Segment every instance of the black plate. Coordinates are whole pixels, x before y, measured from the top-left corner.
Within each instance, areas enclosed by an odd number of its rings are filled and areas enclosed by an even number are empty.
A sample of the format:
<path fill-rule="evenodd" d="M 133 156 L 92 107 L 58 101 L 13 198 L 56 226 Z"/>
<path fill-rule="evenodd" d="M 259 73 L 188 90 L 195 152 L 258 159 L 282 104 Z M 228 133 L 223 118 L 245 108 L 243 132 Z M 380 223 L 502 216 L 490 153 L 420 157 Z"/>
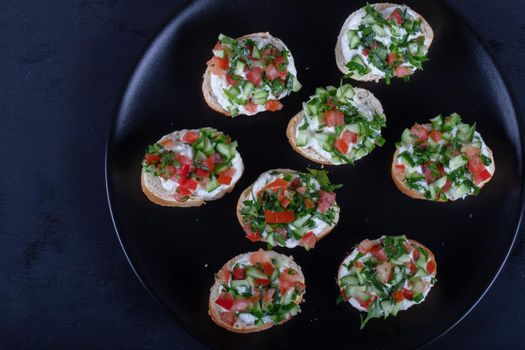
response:
<path fill-rule="evenodd" d="M 247 241 L 235 217 L 235 205 L 239 195 L 262 172 L 272 168 L 287 167 L 300 170 L 313 165 L 293 151 L 284 136 L 287 123 L 317 86 L 338 85 L 341 77 L 334 60 L 335 40 L 347 15 L 362 6 L 364 2 L 327 0 L 308 3 L 303 1 L 214 1 L 197 1 L 173 18 L 145 53 L 130 81 L 123 98 L 108 141 L 107 178 L 110 206 L 120 239 L 132 266 L 143 283 L 191 333 L 212 347 L 225 349 L 316 348 L 378 348 L 417 347 L 429 342 L 453 327 L 480 299 L 499 271 L 512 245 L 520 221 L 522 200 L 522 134 L 516 106 L 490 55 L 470 29 L 453 14 L 435 1 L 420 1 L 407 3 L 429 21 L 436 33 L 427 62 L 408 84 L 396 79 L 389 87 L 382 83 L 352 83 L 371 90 L 381 101 L 387 115 L 386 144 L 353 166 L 329 167 L 334 182 L 345 184 L 338 194 L 342 215 L 337 228 L 312 251 L 275 249 L 293 255 L 304 271 L 307 283 L 306 301 L 302 306 L 302 313 L 286 324 L 257 334 L 240 335 L 227 332 L 213 324 L 207 313 L 207 300 L 214 273 L 232 256 L 264 246 Z M 438 114 L 459 112 L 468 123 L 476 122 L 485 141 L 494 151 L 497 169 L 494 178 L 478 195 L 452 203 L 440 204 L 410 199 L 396 189 L 390 177 L 391 158 L 402 130 L 416 121 L 422 122 Z M 436 254 L 438 265 L 438 282 L 424 303 L 387 320 L 373 319 L 363 331 L 359 331 L 359 313 L 348 305 L 334 305 L 338 290 L 335 281 L 337 267 L 353 245 L 365 238 L 375 238 L 384 234 L 404 234 L 425 244 Z M 140 190 L 140 165 L 146 145 L 172 130 L 213 126 L 236 138 L 245 162 L 245 173 L 232 193 L 201 208 L 164 208 L 149 202 Z M 201 78 L 219 32 L 236 36 L 265 30 L 284 40 L 293 53 L 303 90 L 285 99 L 283 111 L 230 119 L 208 109 L 201 95 Z"/>

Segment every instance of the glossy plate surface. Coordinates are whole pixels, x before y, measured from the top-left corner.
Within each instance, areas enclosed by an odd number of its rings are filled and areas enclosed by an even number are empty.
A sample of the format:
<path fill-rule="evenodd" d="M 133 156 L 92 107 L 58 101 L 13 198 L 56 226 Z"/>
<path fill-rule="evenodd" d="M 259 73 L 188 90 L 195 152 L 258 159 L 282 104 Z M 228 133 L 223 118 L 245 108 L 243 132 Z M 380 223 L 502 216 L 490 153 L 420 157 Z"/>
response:
<path fill-rule="evenodd" d="M 240 193 L 264 171 L 274 168 L 305 169 L 309 166 L 319 167 L 296 154 L 285 139 L 286 124 L 317 86 L 338 85 L 342 76 L 335 65 L 334 46 L 340 28 L 348 14 L 362 6 L 363 2 L 326 0 L 319 2 L 291 1 L 213 1 L 197 1 L 175 16 L 153 42 L 139 63 L 124 93 L 108 140 L 106 177 L 111 210 L 119 237 L 132 266 L 148 290 L 162 302 L 179 322 L 194 335 L 214 348 L 226 349 L 315 348 L 411 348 L 423 345 L 444 333 L 463 317 L 478 301 L 496 276 L 511 247 L 520 221 L 522 200 L 522 137 L 518 111 L 492 59 L 478 39 L 462 21 L 436 1 L 411 1 L 406 3 L 425 17 L 434 29 L 435 36 L 424 71 L 418 71 L 409 83 L 396 79 L 389 87 L 383 83 L 351 83 L 371 90 L 382 103 L 387 117 L 386 144 L 352 166 L 328 167 L 333 182 L 345 184 L 337 193 L 342 212 L 339 226 L 310 252 L 276 248 L 278 252 L 293 255 L 305 273 L 307 288 L 301 314 L 286 324 L 261 333 L 241 335 L 230 333 L 214 325 L 207 314 L 207 301 L 214 274 L 230 257 L 265 246 L 247 241 L 235 215 L 235 205 Z M 477 122 L 478 130 L 494 153 L 497 168 L 494 179 L 475 197 L 444 204 L 409 199 L 397 190 L 390 177 L 391 158 L 403 129 L 441 113 L 447 114 L 458 112 L 467 123 Z M 359 313 L 347 304 L 334 305 L 338 290 L 335 280 L 338 266 L 353 246 L 365 238 L 376 238 L 384 234 L 404 234 L 426 245 L 435 253 L 438 264 L 438 282 L 424 303 L 399 314 L 397 318 L 371 320 L 363 331 L 359 331 Z M 141 160 L 147 145 L 173 130 L 213 126 L 237 139 L 245 164 L 245 173 L 231 194 L 199 208 L 164 208 L 149 202 L 140 189 Z M 283 40 L 293 53 L 303 90 L 283 100 L 284 109 L 276 113 L 268 112 L 251 117 L 228 118 L 209 109 L 201 94 L 201 78 L 219 32 L 235 37 L 265 30 Z"/>

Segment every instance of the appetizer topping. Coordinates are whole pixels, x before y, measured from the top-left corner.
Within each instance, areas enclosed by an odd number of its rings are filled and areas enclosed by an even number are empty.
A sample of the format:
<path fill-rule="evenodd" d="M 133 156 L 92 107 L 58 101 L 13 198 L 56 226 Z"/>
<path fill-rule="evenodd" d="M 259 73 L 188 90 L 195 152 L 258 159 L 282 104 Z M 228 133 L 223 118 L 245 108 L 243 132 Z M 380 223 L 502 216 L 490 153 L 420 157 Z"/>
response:
<path fill-rule="evenodd" d="M 495 169 L 490 151 L 479 134 L 476 130 L 476 124 L 471 125 L 462 123 L 460 115 L 454 113 L 448 117 L 444 118 L 440 115 L 430 120 L 429 124 L 415 124 L 412 128 L 403 130 L 401 141 L 396 144 L 398 154 L 394 161 L 396 176 L 403 179 L 403 184 L 409 188 L 423 195 L 426 199 L 438 201 L 456 200 L 471 194 L 478 194 L 480 186 L 493 176 Z"/>
<path fill-rule="evenodd" d="M 212 51 L 214 55 L 208 63 L 212 73 L 211 78 L 211 87 L 220 105 L 234 117 L 240 113 L 250 115 L 266 110 L 275 111 L 282 109 L 282 105 L 278 100 L 302 88 L 296 77 L 296 71 L 292 57 L 286 47 L 277 47 L 268 39 L 264 38 L 236 40 L 221 34 L 217 43 Z"/>
<path fill-rule="evenodd" d="M 270 171 L 262 174 L 253 186 L 250 200 L 243 200 L 241 212 L 243 227 L 246 233 L 247 238 L 254 242 L 261 240 L 267 242 L 270 247 L 277 246 L 295 247 L 299 245 L 308 250 L 314 247 L 318 236 L 336 222 L 339 209 L 337 205 L 334 190 L 342 186 L 331 184 L 326 171 L 309 169 L 309 173 Z"/>
<path fill-rule="evenodd" d="M 261 249 L 257 252 L 246 254 L 232 266 L 225 265 L 215 277 L 221 283 L 218 298 L 213 302 L 220 307 L 220 318 L 231 327 L 256 326 L 271 322 L 275 324 L 284 322 L 300 312 L 300 304 L 305 288 L 304 280 L 300 271 L 295 270 L 289 263 L 289 259 L 281 259 L 273 258 Z"/>
<path fill-rule="evenodd" d="M 349 70 L 348 76 L 362 76 L 370 73 L 384 75 L 385 81 L 388 85 L 391 78 L 396 77 L 402 78 L 407 82 L 416 69 L 422 69 L 422 63 L 428 60 L 426 55 L 431 41 L 426 39 L 421 30 L 421 19 L 417 19 L 417 14 L 406 6 L 393 5 L 381 11 L 376 10 L 374 5 L 367 4 L 350 23 L 346 35 L 341 38 L 341 45 L 344 57 L 347 62 L 346 66 Z"/>
<path fill-rule="evenodd" d="M 232 141 L 229 136 L 212 128 L 203 128 L 196 130 L 181 130 L 165 136 L 158 142 L 148 146 L 142 165 L 145 171 L 159 177 L 163 188 L 171 192 L 177 201 L 187 201 L 193 194 L 207 200 L 231 185 L 236 183 L 241 175 L 243 168 L 242 159 L 236 149 L 237 143 Z"/>
<path fill-rule="evenodd" d="M 432 254 L 424 247 L 413 241 L 408 240 L 405 236 L 384 236 L 377 240 L 371 241 L 367 239 L 361 242 L 343 262 L 339 270 L 337 282 L 340 289 L 340 295 L 337 302 L 347 301 L 354 307 L 361 311 L 367 312 L 366 318 L 361 320 L 361 330 L 371 318 L 394 316 L 401 310 L 405 310 L 414 305 L 422 302 L 436 281 L 436 263 Z"/>
<path fill-rule="evenodd" d="M 334 164 L 352 163 L 368 154 L 377 146 L 382 146 L 385 141 L 381 136 L 381 128 L 386 127 L 386 118 L 384 114 L 373 111 L 362 100 L 358 99 L 351 85 L 346 83 L 338 88 L 331 86 L 324 88 L 317 88 L 315 93 L 303 106 L 304 116 L 301 122 L 297 124 L 295 132 L 296 146 L 300 148 L 311 148 Z"/>

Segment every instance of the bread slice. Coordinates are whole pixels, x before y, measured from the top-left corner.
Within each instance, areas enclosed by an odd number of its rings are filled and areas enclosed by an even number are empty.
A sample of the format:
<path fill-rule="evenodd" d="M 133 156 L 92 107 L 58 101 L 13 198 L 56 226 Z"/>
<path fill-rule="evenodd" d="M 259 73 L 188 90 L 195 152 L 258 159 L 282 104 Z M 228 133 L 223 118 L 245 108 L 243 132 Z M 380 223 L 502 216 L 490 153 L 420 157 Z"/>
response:
<path fill-rule="evenodd" d="M 341 45 L 342 39 L 346 34 L 351 21 L 357 16 L 362 16 L 365 8 L 360 8 L 349 15 L 343 25 L 337 40 L 335 49 L 336 63 L 340 71 L 344 74 L 350 73 L 349 69 L 345 66 L 348 62 L 344 57 Z M 428 22 L 419 14 L 412 10 L 416 14 L 416 19 L 421 20 L 421 31 L 425 38 L 426 47 L 430 47 L 433 40 L 434 34 L 432 29 Z M 379 80 L 384 78 L 384 73 L 380 74 L 372 72 L 362 76 L 354 75 L 350 78 L 360 81 L 373 81 L 378 82 Z M 398 7 L 407 7 L 409 6 L 389 3 L 377 3 L 372 5 L 377 11 L 381 12 L 390 8 L 391 7 L 397 8 Z"/>
<path fill-rule="evenodd" d="M 399 151 L 397 149 L 393 156 L 391 167 L 391 176 L 397 188 L 404 194 L 410 197 L 415 199 L 432 200 L 427 198 L 422 194 L 413 189 L 409 188 L 404 182 L 404 178 L 402 174 L 396 171 L 395 167 L 396 161 L 399 155 Z M 492 161 L 489 167 L 489 172 L 494 175 L 495 171 L 495 163 L 492 150 L 487 146 L 489 157 Z M 480 183 L 477 187 L 481 188 L 492 179 L 493 176 L 488 179 Z M 438 198 L 434 201 L 441 202 L 445 202 L 447 201 Z M 430 128 L 430 124 L 424 124 L 426 127 Z M 449 201 L 458 200 L 450 198 Z"/>
<path fill-rule="evenodd" d="M 205 199 L 196 195 L 192 195 L 185 201 L 179 201 L 174 198 L 173 191 L 169 191 L 162 186 L 161 177 L 155 176 L 151 173 L 146 171 L 142 166 L 141 171 L 141 187 L 143 192 L 149 200 L 156 204 L 163 206 L 178 207 L 197 207 L 206 203 L 206 201 L 212 201 L 222 198 L 227 193 L 231 192 L 234 188 L 237 181 L 242 175 L 244 168 L 241 157 L 240 162 L 240 167 L 236 169 L 235 179 L 228 185 L 220 185 L 224 187 L 215 194 Z M 182 135 L 189 130 L 184 129 L 184 130 L 175 131 L 162 137 L 156 143 L 160 143 L 170 138 L 176 145 L 176 140 Z M 240 155 L 237 151 L 237 155 L 240 159 Z"/>
<path fill-rule="evenodd" d="M 208 312 L 213 322 L 219 326 L 236 333 L 251 333 L 265 330 L 273 326 L 274 322 L 267 322 L 260 325 L 241 325 L 235 324 L 231 326 L 223 321 L 220 316 L 221 312 L 221 308 L 215 303 L 221 292 L 221 284 L 216 276 L 215 282 L 211 288 L 210 293 L 208 307 L 209 308 Z M 298 272 L 298 280 L 305 285 L 305 279 L 300 266 L 293 261 L 293 257 L 289 257 L 272 251 L 265 251 L 266 256 L 277 261 L 285 262 L 291 268 Z M 248 258 L 248 257 L 255 252 L 250 252 L 241 254 L 229 260 L 220 270 L 217 275 L 220 275 L 224 269 L 233 270 L 233 267 L 239 260 Z M 299 305 L 303 300 L 304 291 L 303 293 L 299 294 L 296 300 L 296 304 Z M 289 320 L 283 320 L 280 324 L 284 323 Z"/>
<path fill-rule="evenodd" d="M 244 227 L 241 211 L 243 207 L 243 201 L 249 200 L 253 199 L 252 198 L 251 192 L 255 183 L 244 190 L 241 194 L 238 201 L 236 210 L 237 218 L 241 226 Z M 327 227 L 316 236 L 317 242 L 327 235 L 334 229 L 338 222 L 340 213 L 340 209 L 336 202 L 335 204 L 334 202 L 336 215 L 335 215 L 333 224 Z M 260 175 L 261 176 L 267 173 L 272 172 L 278 172 L 284 174 L 295 174 L 299 172 L 289 169 L 274 169 L 266 172 Z M 264 239 L 261 241 L 266 242 Z"/>
<path fill-rule="evenodd" d="M 339 165 L 326 158 L 311 147 L 298 147 L 296 143 L 296 129 L 304 117 L 304 110 L 302 110 L 289 120 L 286 132 L 287 137 L 290 144 L 295 151 L 311 161 L 325 165 Z M 370 111 L 374 111 L 381 114 L 383 113 L 383 109 L 379 100 L 368 90 L 361 88 L 353 87 L 355 94 L 354 98 L 367 107 Z"/>
<path fill-rule="evenodd" d="M 211 70 L 208 65 L 203 76 L 202 88 L 202 92 L 205 100 L 209 107 L 218 112 L 226 116 L 231 117 L 231 113 L 220 105 L 217 97 L 214 93 L 211 86 Z M 283 41 L 281 39 L 274 37 L 268 32 L 260 32 L 245 35 L 238 38 L 235 40 L 253 39 L 251 40 L 258 41 L 263 40 L 268 41 L 277 48 L 282 49 L 287 48 Z M 289 52 L 290 64 L 294 64 L 293 58 L 290 51 Z"/>

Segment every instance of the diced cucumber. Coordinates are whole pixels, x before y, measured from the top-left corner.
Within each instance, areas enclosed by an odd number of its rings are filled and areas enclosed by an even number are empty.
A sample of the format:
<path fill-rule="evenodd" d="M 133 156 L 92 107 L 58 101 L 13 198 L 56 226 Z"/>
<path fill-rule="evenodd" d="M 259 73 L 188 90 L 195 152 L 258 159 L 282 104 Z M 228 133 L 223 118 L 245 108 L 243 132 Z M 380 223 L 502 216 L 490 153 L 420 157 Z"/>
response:
<path fill-rule="evenodd" d="M 451 131 L 460 121 L 461 123 L 461 117 L 456 113 L 454 113 L 445 119 L 444 127 L 443 125 L 443 130 L 447 131 Z"/>
<path fill-rule="evenodd" d="M 350 296 L 358 298 L 364 301 L 368 300 L 370 297 L 370 295 L 366 294 L 366 286 L 351 286 L 347 288 L 347 292 Z"/>
<path fill-rule="evenodd" d="M 446 132 L 443 132 L 441 136 L 444 140 L 449 141 L 452 139 L 452 135 L 450 131 Z"/>
<path fill-rule="evenodd" d="M 218 38 L 221 43 L 232 45 L 236 44 L 236 40 L 221 33 Z"/>
<path fill-rule="evenodd" d="M 215 56 L 216 56 L 220 58 L 224 58 L 225 52 L 224 50 L 212 50 L 212 51 L 214 55 Z"/>
<path fill-rule="evenodd" d="M 228 164 L 222 163 L 218 165 L 217 165 L 215 169 L 214 168 L 215 173 L 219 173 L 229 168 L 230 166 Z"/>
<path fill-rule="evenodd" d="M 357 271 L 356 276 L 358 279 L 359 285 L 361 285 L 365 283 L 365 277 L 360 273 L 358 272 Z"/>
<path fill-rule="evenodd" d="M 350 275 L 349 275 L 342 277 L 340 280 L 340 285 L 345 286 L 358 286 L 359 284 L 357 277 Z"/>
<path fill-rule="evenodd" d="M 417 43 L 413 42 L 408 45 L 408 50 L 411 55 L 418 55 L 419 49 L 419 45 Z"/>
<path fill-rule="evenodd" d="M 197 151 L 194 156 L 194 160 L 198 161 L 202 161 L 201 162 L 207 159 L 207 155 L 202 152 L 203 151 L 198 150 Z"/>
<path fill-rule="evenodd" d="M 270 277 L 271 282 L 272 281 L 276 280 L 279 274 L 279 269 L 275 268 Z"/>
<path fill-rule="evenodd" d="M 307 214 L 305 215 L 300 217 L 295 220 L 292 224 L 294 227 L 298 228 L 302 228 L 308 221 L 312 216 L 311 214 Z"/>
<path fill-rule="evenodd" d="M 416 171 L 412 171 L 408 170 L 405 177 L 409 180 L 412 181 L 417 181 L 425 179 L 424 175 L 421 174 Z"/>
<path fill-rule="evenodd" d="M 231 151 L 230 146 L 223 143 L 218 143 L 216 146 L 216 150 L 222 155 L 228 159 L 231 155 Z"/>
<path fill-rule="evenodd" d="M 283 297 L 282 296 L 281 303 L 283 305 L 287 305 L 291 303 L 292 299 L 292 295 L 295 289 L 291 288 L 289 289 L 288 289 Z"/>
<path fill-rule="evenodd" d="M 308 227 L 295 228 L 293 225 L 292 228 L 290 228 L 291 233 L 293 234 L 294 238 L 298 240 L 302 238 L 307 232 L 308 231 Z"/>
<path fill-rule="evenodd" d="M 321 100 L 325 100 L 328 96 L 329 95 L 327 90 L 325 88 L 321 87 L 317 87 L 315 91 L 315 96 L 319 98 Z"/>
<path fill-rule="evenodd" d="M 255 85 L 248 81 L 243 85 L 243 90 L 241 96 L 242 99 L 247 99 L 251 94 L 255 87 Z"/>
<path fill-rule="evenodd" d="M 243 73 L 245 65 L 246 64 L 241 61 L 240 60 L 236 62 L 235 70 L 235 74 L 237 75 L 241 75 Z"/>
<path fill-rule="evenodd" d="M 350 49 L 354 49 L 358 47 L 360 43 L 360 40 L 356 30 L 349 30 L 347 33 L 348 38 L 349 42 L 349 47 Z"/>
<path fill-rule="evenodd" d="M 246 268 L 246 275 L 258 279 L 267 279 L 268 277 L 265 273 L 261 271 L 254 267 L 250 267 L 252 266 Z"/>
<path fill-rule="evenodd" d="M 434 184 L 437 189 L 441 189 L 446 184 L 447 180 L 447 176 L 444 176 L 436 180 Z"/>
<path fill-rule="evenodd" d="M 476 124 L 473 124 L 471 127 L 470 125 L 461 123 L 457 126 L 458 130 L 456 137 L 457 136 L 459 140 L 465 143 L 471 143 L 474 135 Z"/>
<path fill-rule="evenodd" d="M 239 113 L 238 107 L 232 104 L 233 105 L 228 106 L 228 110 L 231 116 L 234 117 L 238 115 Z"/>
<path fill-rule="evenodd" d="M 364 16 L 361 22 L 364 25 L 372 24 L 376 22 L 375 20 L 372 16 L 367 14 L 368 15 Z"/>
<path fill-rule="evenodd" d="M 408 152 L 402 152 L 399 156 L 401 159 L 404 164 L 405 162 L 405 165 L 410 165 L 408 166 L 413 167 L 416 165 L 414 160 L 412 158 Z"/>
<path fill-rule="evenodd" d="M 351 60 L 353 62 L 361 65 L 366 68 L 367 66 L 364 61 L 360 55 L 357 54 L 353 56 Z"/>
<path fill-rule="evenodd" d="M 316 100 L 312 100 L 314 101 L 309 101 L 309 102 L 303 105 L 303 107 L 308 115 L 310 116 L 314 116 L 318 114 L 319 110 L 322 105 L 320 101 Z"/>
<path fill-rule="evenodd" d="M 345 128 L 349 131 L 356 134 L 360 134 L 360 128 L 359 124 L 347 124 Z"/>
<path fill-rule="evenodd" d="M 424 268 L 418 268 L 418 269 L 414 275 L 413 278 L 419 278 L 423 277 L 428 276 L 428 272 L 426 271 L 426 267 Z"/>
<path fill-rule="evenodd" d="M 395 264 L 402 264 L 407 263 L 411 261 L 411 257 L 410 254 L 403 254 L 403 255 L 396 259 L 394 259 L 391 261 Z"/>
<path fill-rule="evenodd" d="M 430 198 L 431 200 L 435 200 L 436 198 L 436 190 L 434 184 L 430 184 L 429 187 L 430 194 Z"/>
<path fill-rule="evenodd" d="M 326 142 L 322 142 L 322 145 L 321 145 L 323 149 L 324 150 L 328 152 L 332 152 L 334 149 L 332 145 L 330 143 Z"/>
<path fill-rule="evenodd" d="M 267 101 L 268 96 L 268 92 L 265 90 L 259 90 L 253 93 L 253 99 L 252 99 L 255 104 L 262 105 L 266 103 Z"/>
<path fill-rule="evenodd" d="M 414 139 L 409 129 L 407 127 L 403 132 L 401 138 L 402 142 L 406 144 L 413 144 L 415 140 Z"/>
<path fill-rule="evenodd" d="M 381 307 L 383 311 L 384 318 L 386 318 L 391 314 L 393 307 L 394 306 L 392 302 L 387 300 L 383 300 L 382 302 L 381 300 Z"/>
<path fill-rule="evenodd" d="M 294 79 L 292 87 L 292 91 L 294 92 L 298 92 L 302 87 L 302 85 L 298 80 L 296 76 L 294 76 L 293 79 Z"/>
<path fill-rule="evenodd" d="M 374 149 L 375 149 L 376 146 L 374 142 L 367 138 L 364 143 L 365 146 L 368 152 L 370 152 Z"/>
<path fill-rule="evenodd" d="M 330 135 L 322 133 L 316 133 L 314 137 L 319 141 L 322 142 L 327 142 L 329 140 L 330 136 Z"/>
<path fill-rule="evenodd" d="M 235 288 L 244 287 L 244 288 L 248 288 L 251 286 L 249 281 L 245 279 L 243 280 L 232 280 L 230 283 L 231 286 Z"/>
<path fill-rule="evenodd" d="M 298 147 L 302 147 L 306 145 L 308 141 L 309 134 L 308 130 L 300 130 L 297 136 L 296 140 L 296 144 Z"/>
<path fill-rule="evenodd" d="M 471 189 L 466 185 L 464 183 L 460 185 L 452 187 L 450 191 L 450 196 L 456 199 L 459 198 L 463 197 L 468 194 L 469 194 Z"/>
<path fill-rule="evenodd" d="M 441 130 L 443 122 L 443 119 L 441 115 L 439 115 L 431 119 L 430 120 L 432 124 L 432 128 L 439 131 Z"/>
<path fill-rule="evenodd" d="M 329 85 L 330 86 L 326 86 L 326 90 L 328 93 L 328 94 L 332 96 L 336 93 L 337 89 L 335 86 Z"/>
<path fill-rule="evenodd" d="M 216 179 L 214 179 L 207 182 L 206 188 L 207 192 L 212 192 L 220 186 Z"/>
<path fill-rule="evenodd" d="M 399 311 L 400 310 L 401 302 L 400 303 L 396 303 L 394 304 L 390 313 L 391 315 L 395 317 Z"/>
<path fill-rule="evenodd" d="M 258 49 L 256 45 L 254 45 L 252 51 L 252 57 L 256 59 L 260 59 L 261 58 L 261 54 L 259 49 Z"/>
<path fill-rule="evenodd" d="M 386 32 L 381 26 L 377 24 L 373 24 L 372 26 L 372 30 L 379 36 L 386 36 Z"/>
<path fill-rule="evenodd" d="M 390 31 L 392 35 L 397 37 L 401 36 L 401 28 L 397 26 L 392 26 L 390 29 Z"/>
<path fill-rule="evenodd" d="M 430 147 L 435 147 L 437 146 L 437 142 L 435 141 L 430 137 L 427 140 L 427 141 Z"/>
<path fill-rule="evenodd" d="M 362 148 L 356 149 L 354 147 L 350 153 L 354 158 L 356 160 L 361 158 L 367 155 L 368 153 L 368 152 L 366 148 Z"/>
<path fill-rule="evenodd" d="M 347 84 L 341 86 L 337 89 L 336 96 L 337 98 L 342 99 L 342 98 L 347 99 L 347 100 L 352 98 L 355 94 L 355 93 L 351 85 Z"/>
<path fill-rule="evenodd" d="M 455 157 L 450 160 L 448 166 L 450 171 L 453 171 L 467 164 L 468 163 L 468 159 L 463 155 L 461 154 Z"/>
<path fill-rule="evenodd" d="M 211 142 L 207 137 L 204 141 L 204 146 L 202 150 L 206 155 L 210 155 L 214 153 L 214 151 L 213 146 Z"/>
<path fill-rule="evenodd" d="M 426 258 L 422 253 L 417 260 L 415 265 L 421 268 L 426 270 L 427 260 L 426 262 Z"/>

